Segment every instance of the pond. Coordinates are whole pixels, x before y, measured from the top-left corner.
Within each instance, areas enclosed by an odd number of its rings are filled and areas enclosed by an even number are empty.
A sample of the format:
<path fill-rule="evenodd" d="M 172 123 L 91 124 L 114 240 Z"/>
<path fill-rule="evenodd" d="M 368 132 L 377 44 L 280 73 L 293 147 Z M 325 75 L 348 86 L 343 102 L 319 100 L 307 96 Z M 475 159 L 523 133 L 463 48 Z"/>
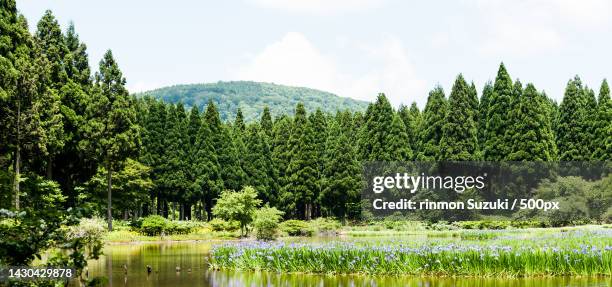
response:
<path fill-rule="evenodd" d="M 262 272 L 216 271 L 208 269 L 207 256 L 213 244 L 213 242 L 198 242 L 160 243 L 125 244 L 109 245 L 105 247 L 103 256 L 98 260 L 89 262 L 89 276 L 104 276 L 108 278 L 108 286 L 154 286 L 158 287 L 169 286 L 175 287 L 198 286 L 416 286 L 492 287 L 545 286 L 578 286 L 582 287 L 601 286 L 612 286 L 612 278 L 576 278 L 560 277 L 505 279 L 487 278 L 452 278 L 406 277 L 351 275 L 327 275 L 281 274 Z M 149 275 L 147 272 L 147 265 L 151 266 L 153 270 Z"/>

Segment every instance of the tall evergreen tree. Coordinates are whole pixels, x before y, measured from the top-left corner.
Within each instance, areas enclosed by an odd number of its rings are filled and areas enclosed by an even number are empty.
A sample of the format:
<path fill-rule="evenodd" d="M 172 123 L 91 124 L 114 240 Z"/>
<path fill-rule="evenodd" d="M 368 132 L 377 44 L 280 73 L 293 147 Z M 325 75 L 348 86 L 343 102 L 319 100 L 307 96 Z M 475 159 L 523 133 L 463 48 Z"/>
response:
<path fill-rule="evenodd" d="M 321 191 L 323 187 L 323 171 L 325 163 L 324 159 L 327 135 L 327 124 L 326 117 L 320 109 L 318 109 L 309 116 L 309 121 L 313 131 L 313 142 L 315 153 L 315 158 L 316 160 L 315 167 L 317 175 L 317 189 L 315 192 L 315 204 L 313 212 L 315 216 L 318 216 L 320 208 L 318 195 Z"/>
<path fill-rule="evenodd" d="M 213 137 L 213 141 L 220 167 L 221 167 L 221 175 L 225 189 L 234 190 L 240 190 L 246 175 L 241 167 L 238 152 L 231 137 L 231 133 L 228 127 L 222 124 L 220 117 L 215 105 L 212 100 L 208 103 L 205 115 L 205 119 Z"/>
<path fill-rule="evenodd" d="M 441 159 L 440 142 L 443 133 L 442 129 L 448 108 L 447 109 L 448 104 L 443 91 L 441 87 L 435 87 L 429 94 L 426 106 L 423 113 L 423 121 L 422 128 L 420 132 L 420 147 L 416 159 L 420 161 L 433 161 Z"/>
<path fill-rule="evenodd" d="M 551 124 L 546 108 L 546 100 L 545 96 L 538 92 L 533 84 L 528 84 L 510 113 L 509 117 L 514 124 L 510 128 L 511 140 L 510 147 L 510 153 L 507 160 L 516 161 L 550 161 L 554 159 L 555 150 L 554 146 L 555 144 Z"/>
<path fill-rule="evenodd" d="M 110 50 L 108 50 L 100 62 L 99 71 L 95 76 L 96 80 L 93 97 L 87 108 L 88 120 L 85 129 L 86 140 L 81 142 L 86 148 L 91 148 L 97 158 L 102 158 L 107 172 L 107 189 L 108 202 L 107 213 L 109 230 L 112 230 L 112 171 L 140 145 L 139 128 L 135 123 L 134 108 L 130 106 L 129 95 L 125 87 L 125 80 Z"/>
<path fill-rule="evenodd" d="M 489 99 L 489 107 L 487 113 L 487 122 L 483 154 L 485 160 L 498 161 L 506 159 L 509 152 L 508 143 L 505 142 L 505 134 L 510 124 L 507 117 L 511 105 L 513 89 L 513 83 L 502 62 L 499 68 L 493 88 L 493 92 Z"/>
<path fill-rule="evenodd" d="M 386 157 L 382 160 L 389 161 L 398 161 L 396 162 L 412 160 L 413 156 L 410 146 L 410 142 L 408 137 L 406 133 L 406 128 L 398 113 L 394 113 L 392 122 L 385 137 L 384 144 L 387 148 Z"/>
<path fill-rule="evenodd" d="M 587 133 L 588 121 L 586 97 L 582 94 L 585 92 L 580 79 L 578 76 L 568 82 L 563 100 L 559 108 L 559 112 L 556 135 L 557 137 L 557 144 L 559 155 L 559 160 L 564 161 L 580 161 L 589 160 L 591 153 L 589 149 L 588 137 Z"/>
<path fill-rule="evenodd" d="M 246 138 L 246 151 L 244 155 L 245 161 L 244 169 L 247 176 L 246 184 L 255 188 L 263 202 L 269 203 L 275 205 L 278 199 L 278 189 L 276 183 L 276 177 L 272 161 L 271 151 L 267 141 L 267 136 L 261 128 L 256 124 L 251 124 L 247 127 Z"/>
<path fill-rule="evenodd" d="M 267 136 L 271 139 L 273 136 L 273 124 L 271 115 L 270 110 L 268 106 L 264 106 L 264 108 L 260 122 L 261 129 L 262 129 Z"/>
<path fill-rule="evenodd" d="M 602 161 L 607 161 L 612 160 L 612 102 L 610 98 L 610 89 L 606 79 L 604 79 L 601 85 L 597 105 L 597 110 L 593 125 L 594 127 L 594 146 L 592 159 Z"/>
<path fill-rule="evenodd" d="M 286 116 L 282 116 L 275 121 L 273 128 L 273 137 L 271 142 L 272 158 L 273 165 L 276 171 L 278 179 L 278 186 L 285 187 L 287 178 L 286 173 L 291 157 L 291 150 L 289 144 L 289 139 L 291 134 L 292 122 L 290 118 Z"/>
<path fill-rule="evenodd" d="M 38 99 L 38 72 L 35 65 L 35 54 L 33 41 L 28 31 L 28 27 L 25 18 L 17 13 L 15 2 L 11 0 L 0 3 L 0 31 L 3 38 L 3 43 L 0 47 L 0 93 L 2 137 L 6 143 L 0 149 L 11 153 L 13 181 L 13 207 L 18 211 L 20 207 L 20 203 L 23 161 L 24 152 L 31 151 L 38 141 L 38 111 L 35 104 Z"/>
<path fill-rule="evenodd" d="M 405 126 L 406 132 L 408 138 L 410 149 L 412 150 L 413 156 L 411 159 L 415 158 L 418 152 L 419 138 L 418 133 L 420 128 L 421 120 L 421 116 L 420 111 L 414 101 L 409 108 L 405 106 L 401 106 L 398 112 Z"/>
<path fill-rule="evenodd" d="M 493 93 L 493 86 L 491 82 L 487 82 L 484 87 L 478 108 L 478 136 L 479 148 L 483 149 L 485 141 L 485 137 L 488 119 L 488 115 L 489 103 Z"/>
<path fill-rule="evenodd" d="M 361 169 L 359 163 L 356 158 L 354 146 L 350 141 L 346 131 L 344 133 L 338 123 L 334 121 L 330 124 L 329 135 L 326 142 L 325 157 L 326 162 L 324 172 L 323 190 L 319 196 L 323 208 L 330 211 L 332 215 L 337 217 L 344 221 L 351 206 L 357 205 L 361 187 Z"/>
<path fill-rule="evenodd" d="M 452 88 L 448 103 L 449 107 L 445 117 L 444 124 L 442 128 L 442 136 L 440 140 L 441 158 L 445 160 L 456 161 L 468 161 L 476 159 L 478 146 L 477 139 L 477 127 L 474 119 L 477 112 L 477 101 L 475 104 L 473 90 L 468 85 L 461 74 L 457 78 Z"/>
<path fill-rule="evenodd" d="M 211 221 L 212 217 L 212 208 L 215 202 L 223 188 L 223 181 L 221 175 L 221 168 L 218 159 L 217 152 L 214 146 L 214 136 L 209 126 L 208 121 L 204 120 L 201 125 L 196 138 L 196 142 L 193 149 L 195 152 L 195 158 L 192 166 L 195 176 L 195 180 L 192 187 L 195 196 L 199 197 L 207 214 L 206 219 Z M 196 217 L 202 218 L 201 208 L 196 208 Z"/>
<path fill-rule="evenodd" d="M 299 103 L 296 108 L 294 121 L 289 140 L 289 146 L 291 150 L 291 156 L 286 173 L 286 181 L 281 198 L 281 202 L 286 209 L 287 214 L 291 214 L 307 220 L 311 219 L 313 204 L 317 195 L 315 193 L 318 189 L 317 183 L 316 158 L 316 152 L 314 144 L 314 132 L 312 126 L 308 120 L 303 103 Z"/>
<path fill-rule="evenodd" d="M 89 87 L 91 83 L 91 72 L 90 70 L 86 44 L 80 42 L 73 23 L 71 22 L 67 29 L 65 41 L 68 52 L 64 60 L 65 64 L 65 71 L 69 79 L 83 87 Z"/>

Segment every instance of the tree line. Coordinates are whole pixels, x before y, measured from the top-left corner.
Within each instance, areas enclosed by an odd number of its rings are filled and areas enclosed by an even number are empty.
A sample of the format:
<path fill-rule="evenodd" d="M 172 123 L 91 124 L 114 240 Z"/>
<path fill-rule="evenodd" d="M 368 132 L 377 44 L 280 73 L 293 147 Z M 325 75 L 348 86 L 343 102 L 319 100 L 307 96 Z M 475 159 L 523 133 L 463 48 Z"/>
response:
<path fill-rule="evenodd" d="M 259 120 L 246 123 L 240 109 L 233 121 L 223 122 L 215 105 L 211 101 L 204 110 L 145 97 L 131 96 L 125 87 L 126 80 L 110 50 L 105 53 L 93 75 L 90 68 L 86 45 L 80 41 L 73 25 L 62 31 L 54 15 L 48 10 L 37 24 L 35 33 L 30 34 L 25 18 L 17 12 L 14 1 L 2 1 L 0 8 L 0 198 L 0 208 L 19 210 L 28 197 L 45 184 L 57 184 L 64 198 L 63 208 L 89 206 L 110 218 L 131 218 L 155 214 L 176 219 L 211 219 L 214 205 L 221 192 L 252 186 L 264 203 L 282 210 L 287 218 L 309 219 L 320 216 L 359 217 L 362 164 L 371 161 L 481 161 L 609 161 L 612 153 L 612 105 L 607 81 L 603 79 L 597 95 L 576 76 L 568 81 L 563 99 L 559 105 L 532 84 L 512 79 L 502 63 L 493 82 L 486 83 L 479 96 L 478 89 L 459 73 L 448 96 L 441 87 L 435 87 L 429 94 L 425 108 L 421 111 L 415 103 L 395 109 L 382 93 L 363 113 L 345 110 L 330 114 L 319 111 L 307 113 L 303 103 L 297 105 L 293 116 L 280 116 L 273 119 L 267 106 Z"/>

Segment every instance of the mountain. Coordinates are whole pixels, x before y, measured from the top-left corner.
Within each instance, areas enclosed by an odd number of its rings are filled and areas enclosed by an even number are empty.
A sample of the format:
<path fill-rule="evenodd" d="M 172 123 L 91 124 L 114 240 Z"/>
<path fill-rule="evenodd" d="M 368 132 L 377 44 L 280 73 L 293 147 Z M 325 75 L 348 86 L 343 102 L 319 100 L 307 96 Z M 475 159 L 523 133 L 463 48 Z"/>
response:
<path fill-rule="evenodd" d="M 246 122 L 260 119 L 265 105 L 269 106 L 272 116 L 275 117 L 283 114 L 292 115 L 297 102 L 303 102 L 308 112 L 312 112 L 319 108 L 324 112 L 333 113 L 339 110 L 365 111 L 368 102 L 338 96 L 334 94 L 309 88 L 287 86 L 268 83 L 245 81 L 232 81 L 230 82 L 222 82 L 202 84 L 175 85 L 137 94 L 137 96 L 149 96 L 173 103 L 182 102 L 188 107 L 195 105 L 202 111 L 211 98 L 217 106 L 222 120 L 233 120 L 239 106 L 242 110 Z"/>

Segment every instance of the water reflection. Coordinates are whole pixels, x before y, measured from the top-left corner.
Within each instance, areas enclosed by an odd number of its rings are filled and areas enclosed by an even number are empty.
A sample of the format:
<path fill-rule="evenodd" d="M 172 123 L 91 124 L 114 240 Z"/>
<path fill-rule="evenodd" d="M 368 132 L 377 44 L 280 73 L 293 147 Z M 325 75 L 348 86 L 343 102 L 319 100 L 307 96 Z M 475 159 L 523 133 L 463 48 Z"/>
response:
<path fill-rule="evenodd" d="M 509 287 L 572 286 L 579 287 L 612 286 L 612 278 L 567 278 L 563 277 L 510 279 L 482 278 L 430 278 L 342 275 L 338 276 L 330 275 L 284 274 L 265 272 L 216 271 L 207 269 L 207 257 L 213 242 L 190 242 L 186 243 L 162 243 L 127 245 L 117 245 L 107 246 L 104 251 L 105 255 L 98 260 L 89 262 L 89 276 L 105 276 L 108 280 L 108 286 L 119 287 L 126 286 L 161 287 L 170 286 L 182 287 L 192 286 L 196 287 L 205 286 L 273 286 L 277 287 L 292 286 L 349 286 L 353 287 L 368 286 L 407 286 L 424 287 L 428 286 L 453 287 Z M 147 273 L 147 265 L 151 266 L 152 273 Z"/>

